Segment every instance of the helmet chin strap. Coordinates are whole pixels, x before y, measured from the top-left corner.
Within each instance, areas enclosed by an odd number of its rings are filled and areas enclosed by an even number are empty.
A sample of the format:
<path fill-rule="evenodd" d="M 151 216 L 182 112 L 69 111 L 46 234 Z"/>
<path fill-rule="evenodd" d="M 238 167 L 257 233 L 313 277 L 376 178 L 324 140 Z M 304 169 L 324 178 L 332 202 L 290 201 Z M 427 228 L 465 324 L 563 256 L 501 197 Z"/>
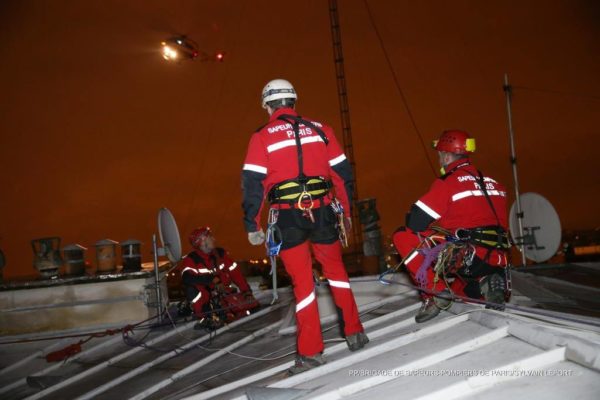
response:
<path fill-rule="evenodd" d="M 439 155 L 440 167 L 440 171 L 441 175 L 444 175 L 446 172 L 447 168 L 450 163 L 446 161 L 446 156 L 443 154 L 445 153 L 440 152 Z"/>

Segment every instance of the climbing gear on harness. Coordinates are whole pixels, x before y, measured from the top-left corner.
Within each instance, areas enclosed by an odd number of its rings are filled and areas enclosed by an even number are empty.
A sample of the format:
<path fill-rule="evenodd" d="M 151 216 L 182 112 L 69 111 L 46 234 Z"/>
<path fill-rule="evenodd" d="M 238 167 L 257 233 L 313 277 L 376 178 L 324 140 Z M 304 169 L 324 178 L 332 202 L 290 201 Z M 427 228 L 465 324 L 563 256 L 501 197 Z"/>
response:
<path fill-rule="evenodd" d="M 273 297 L 271 304 L 273 304 L 278 300 L 277 283 L 277 257 L 279 254 L 283 241 L 282 234 L 279 228 L 276 224 L 279 216 L 279 210 L 274 208 L 270 208 L 268 218 L 267 237 L 266 242 L 267 254 L 270 259 L 271 265 L 271 269 L 270 274 L 272 275 Z"/>
<path fill-rule="evenodd" d="M 449 290 L 452 279 L 462 279 L 470 275 L 469 267 L 473 265 L 475 254 L 475 245 L 482 246 L 479 242 L 467 234 L 472 231 L 476 231 L 481 228 L 476 228 L 472 230 L 460 229 L 456 231 L 456 235 L 452 235 L 448 231 L 435 227 L 434 230 L 446 233 L 445 241 L 431 248 L 421 247 L 418 251 L 425 257 L 415 276 L 420 286 L 424 288 L 428 286 L 427 275 L 428 268 L 432 268 L 434 273 L 433 282 L 433 287 L 437 287 L 437 283 L 442 280 Z M 503 310 L 503 304 L 510 296 L 509 281 L 510 277 L 509 264 L 504 270 L 504 278 L 499 271 L 485 277 L 479 282 L 482 295 L 489 302 L 502 305 L 495 308 Z M 423 312 L 428 315 L 434 312 L 425 306 Z M 494 227 L 482 227 L 483 232 Z M 498 237 L 492 234 L 493 239 Z M 492 247 L 493 250 L 500 247 Z"/>
<path fill-rule="evenodd" d="M 437 257 L 437 261 L 433 267 L 434 275 L 434 285 L 436 285 L 439 280 L 442 279 L 447 287 L 449 287 L 449 278 L 457 274 L 458 271 L 465 268 L 468 275 L 468 268 L 472 263 L 476 248 L 468 243 L 464 242 L 452 237 L 449 237 L 447 242 L 441 244 L 442 247 Z"/>
<path fill-rule="evenodd" d="M 345 221 L 344 210 L 342 204 L 336 199 L 338 198 L 333 198 L 331 204 L 330 204 L 336 216 L 337 220 L 337 227 L 339 234 L 339 239 L 341 243 L 344 248 L 348 247 L 348 238 L 347 234 Z"/>
<path fill-rule="evenodd" d="M 314 216 L 312 210 L 314 203 L 312 197 L 309 193 L 305 191 L 299 197 L 297 202 L 297 206 L 302 212 L 303 217 L 308 218 L 313 224 L 315 221 Z"/>
<path fill-rule="evenodd" d="M 446 245 L 446 243 L 441 243 L 432 248 L 421 248 L 418 252 L 424 256 L 423 261 L 417 271 L 415 277 L 420 287 L 425 288 L 428 282 L 427 279 L 427 271 L 431 266 L 433 261 L 439 258 L 439 255 Z"/>
<path fill-rule="evenodd" d="M 279 210 L 274 208 L 269 209 L 268 222 L 266 240 L 267 254 L 269 257 L 278 255 L 282 244 L 282 237 L 281 232 L 276 224 L 278 219 L 279 214 Z"/>

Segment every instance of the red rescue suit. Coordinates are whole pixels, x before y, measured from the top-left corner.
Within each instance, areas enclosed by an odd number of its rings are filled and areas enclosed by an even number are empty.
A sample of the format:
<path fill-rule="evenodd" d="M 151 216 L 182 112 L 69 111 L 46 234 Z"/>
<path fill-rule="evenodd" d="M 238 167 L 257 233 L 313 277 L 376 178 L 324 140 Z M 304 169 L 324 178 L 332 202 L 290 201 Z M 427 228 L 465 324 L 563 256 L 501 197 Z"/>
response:
<path fill-rule="evenodd" d="M 432 223 L 453 233 L 457 230 L 500 225 L 506 232 L 507 228 L 507 203 L 505 187 L 489 177 L 481 175 L 492 206 L 479 186 L 479 172 L 470 162 L 467 157 L 455 161 L 448 166 L 448 172 L 434 181 L 429 191 L 414 204 L 406 219 L 406 228 L 401 228 L 393 234 L 393 242 L 401 257 L 406 258 L 404 262 L 412 278 L 416 281 L 416 275 L 425 258 L 419 252 L 413 251 L 421 242 L 422 238 L 430 236 L 433 232 L 427 229 Z M 503 250 L 491 249 L 475 245 L 475 269 L 474 278 L 487 275 L 507 266 L 507 252 Z M 441 291 L 446 287 L 442 279 L 433 288 L 433 270 L 429 267 L 427 271 L 427 283 L 426 288 Z M 451 290 L 458 295 L 465 296 L 465 282 L 457 278 L 451 285 Z"/>
<path fill-rule="evenodd" d="M 218 277 L 218 282 L 228 289 L 233 282 L 242 293 L 250 292 L 250 288 L 239 267 L 222 248 L 215 248 L 209 255 L 198 249 L 191 252 L 184 258 L 181 272 L 182 276 L 182 281 L 186 289 L 186 295 L 196 316 L 200 318 L 204 317 L 210 310 L 208 306 L 210 300 L 211 292 L 215 287 L 215 278 Z"/>
<path fill-rule="evenodd" d="M 353 186 L 351 167 L 342 150 L 331 127 L 312 120 L 298 124 L 298 137 L 301 147 L 299 151 L 293 126 L 290 119 L 286 121 L 278 118 L 299 117 L 292 108 L 279 108 L 271 115 L 268 123 L 251 136 L 242 174 L 244 222 L 247 233 L 260 230 L 260 213 L 263 202 L 273 187 L 283 182 L 296 179 L 301 175 L 319 177 L 326 181 L 331 181 L 338 199 L 349 216 Z M 329 194 L 314 201 L 313 215 L 314 222 L 305 216 L 295 203 L 272 202 L 270 207 L 280 210 L 277 224 L 282 236 L 280 256 L 288 273 L 292 279 L 296 301 L 297 337 L 297 353 L 309 357 L 324 350 L 312 272 L 311 247 L 318 262 L 322 265 L 324 275 L 329 281 L 335 304 L 342 310 L 345 335 L 349 336 L 363 331 L 355 301 L 341 255 L 341 247 L 336 226 L 336 216 L 329 205 L 333 194 Z M 320 134 L 314 127 L 321 129 Z"/>

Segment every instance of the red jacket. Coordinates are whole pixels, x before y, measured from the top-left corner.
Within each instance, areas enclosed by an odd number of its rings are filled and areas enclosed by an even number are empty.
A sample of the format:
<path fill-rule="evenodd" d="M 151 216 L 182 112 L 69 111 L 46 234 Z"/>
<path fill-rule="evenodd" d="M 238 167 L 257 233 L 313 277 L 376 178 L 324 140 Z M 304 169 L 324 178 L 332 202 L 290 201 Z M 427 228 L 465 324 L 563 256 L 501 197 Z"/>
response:
<path fill-rule="evenodd" d="M 220 248 L 216 248 L 209 254 L 203 252 L 199 250 L 195 250 L 189 253 L 183 260 L 181 270 L 181 275 L 190 274 L 196 277 L 206 279 L 198 279 L 205 285 L 210 286 L 215 276 L 218 276 L 224 285 L 228 285 L 232 282 L 243 292 L 250 290 L 249 285 L 242 274 L 239 266 L 232 260 L 224 249 Z"/>
<path fill-rule="evenodd" d="M 277 119 L 283 114 L 299 116 L 292 108 L 282 108 L 277 110 L 271 115 L 268 123 L 252 135 L 244 163 L 242 174 L 244 221 L 247 232 L 253 232 L 260 229 L 260 213 L 264 199 L 273 186 L 284 181 L 297 178 L 299 174 L 298 152 L 293 129 L 290 123 Z M 305 176 L 319 176 L 326 180 L 331 180 L 335 189 L 335 194 L 349 216 L 353 187 L 353 179 L 350 165 L 343 152 L 337 140 L 332 128 L 319 122 L 304 118 L 322 130 L 328 141 L 327 145 L 316 130 L 300 123 L 299 130 L 303 156 L 303 172 Z"/>
<path fill-rule="evenodd" d="M 478 171 L 471 163 L 469 159 L 459 159 L 448 166 L 448 172 L 434 181 L 429 191 L 420 198 L 412 207 L 411 211 L 407 217 L 407 226 L 414 231 L 420 232 L 424 230 L 435 221 L 435 225 L 453 232 L 459 228 L 472 228 L 499 225 L 506 230 L 508 229 L 507 214 L 507 200 L 505 187 L 490 177 L 483 175 L 485 186 L 493 207 L 488 202 L 476 179 L 479 179 Z M 506 265 L 506 255 L 493 250 L 490 259 L 490 265 Z M 486 255 L 487 249 L 477 248 L 476 254 L 482 258 Z"/>

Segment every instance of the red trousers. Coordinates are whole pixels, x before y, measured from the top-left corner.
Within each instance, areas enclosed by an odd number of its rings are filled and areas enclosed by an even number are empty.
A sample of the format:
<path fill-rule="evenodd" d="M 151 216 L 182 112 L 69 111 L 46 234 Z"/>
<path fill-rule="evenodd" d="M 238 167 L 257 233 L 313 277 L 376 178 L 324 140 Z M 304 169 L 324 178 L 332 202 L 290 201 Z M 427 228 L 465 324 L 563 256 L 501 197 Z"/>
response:
<path fill-rule="evenodd" d="M 324 347 L 321 330 L 320 320 L 314 286 L 310 248 L 312 246 L 316 260 L 322 265 L 324 275 L 328 280 L 335 304 L 342 311 L 344 327 L 344 332 L 346 336 L 358 333 L 363 331 L 353 293 L 350 288 L 349 281 L 341 256 L 341 245 L 338 240 L 332 244 L 319 244 L 306 242 L 291 248 L 281 251 L 280 256 L 289 275 L 291 275 L 296 304 L 297 338 L 297 351 L 299 355 L 312 356 L 323 351 Z"/>
<path fill-rule="evenodd" d="M 199 318 L 206 316 L 205 313 L 208 309 L 208 304 L 210 300 L 210 293 L 205 285 L 200 284 L 196 284 L 187 288 L 188 293 L 188 297 L 195 316 Z"/>

